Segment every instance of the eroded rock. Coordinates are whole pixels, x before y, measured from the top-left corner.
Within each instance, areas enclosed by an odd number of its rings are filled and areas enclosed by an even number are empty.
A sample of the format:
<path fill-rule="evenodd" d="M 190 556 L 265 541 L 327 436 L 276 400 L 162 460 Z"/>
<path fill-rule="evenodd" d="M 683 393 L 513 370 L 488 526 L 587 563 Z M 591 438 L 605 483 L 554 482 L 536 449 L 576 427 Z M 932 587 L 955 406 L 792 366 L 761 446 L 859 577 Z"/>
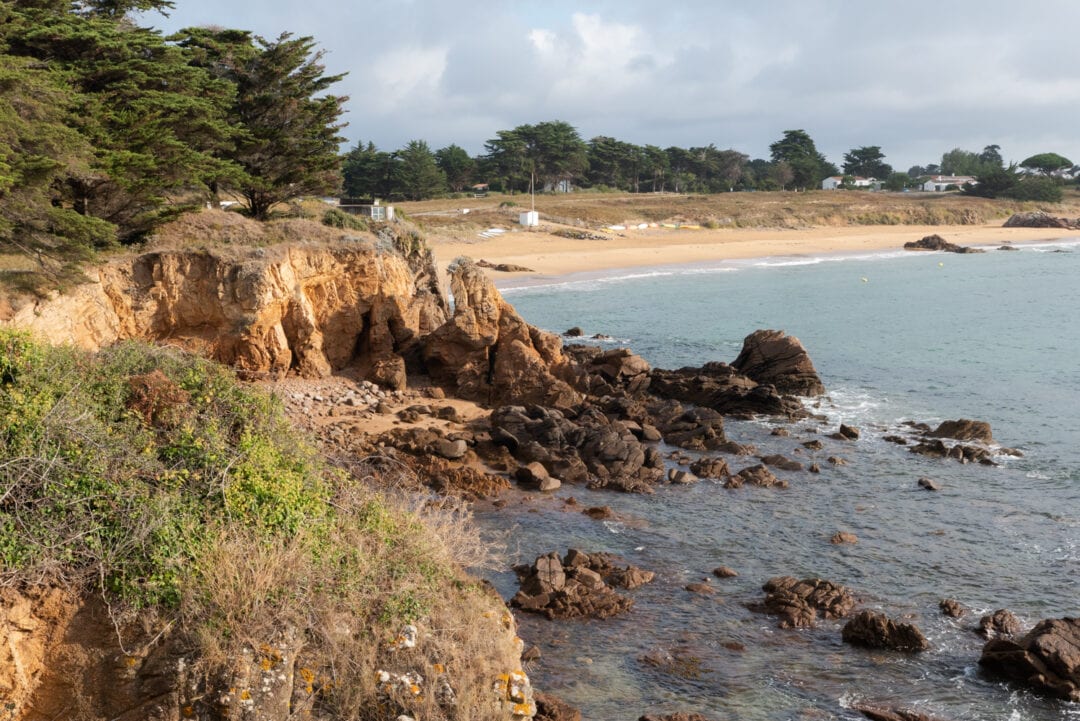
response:
<path fill-rule="evenodd" d="M 847 622 L 842 630 L 842 637 L 845 642 L 866 647 L 913 652 L 926 650 L 930 645 L 925 637 L 917 627 L 909 623 L 897 622 L 880 613 L 864 610 Z"/>
<path fill-rule="evenodd" d="M 984 647 L 979 662 L 985 669 L 1015 680 L 1039 692 L 1070 701 L 1080 701 L 1080 618 L 1066 618 L 1041 620 L 1028 634 L 1018 639 L 992 639 Z"/>

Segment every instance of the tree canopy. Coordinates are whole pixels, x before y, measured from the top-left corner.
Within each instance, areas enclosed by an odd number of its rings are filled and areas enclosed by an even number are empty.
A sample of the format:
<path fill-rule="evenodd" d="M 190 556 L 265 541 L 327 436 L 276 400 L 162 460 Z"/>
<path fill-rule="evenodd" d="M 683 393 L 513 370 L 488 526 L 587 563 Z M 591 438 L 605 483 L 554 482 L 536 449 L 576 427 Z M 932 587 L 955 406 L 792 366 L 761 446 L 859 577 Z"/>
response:
<path fill-rule="evenodd" d="M 817 150 L 814 142 L 804 129 L 784 131 L 783 137 L 770 145 L 770 151 L 773 162 L 785 162 L 789 167 L 792 174 L 792 181 L 798 188 L 817 188 L 822 179 L 838 172 L 836 166 L 832 164 Z"/>
<path fill-rule="evenodd" d="M 885 156 L 882 152 L 880 146 L 863 146 L 852 150 L 844 155 L 843 172 L 852 175 L 883 180 L 889 177 L 892 172 L 892 167 L 884 161 Z"/>
<path fill-rule="evenodd" d="M 1073 164 L 1072 161 L 1056 153 L 1048 152 L 1034 155 L 1024 160 L 1020 163 L 1020 167 L 1032 171 L 1036 171 L 1045 175 L 1051 175 L 1058 171 L 1071 168 Z"/>

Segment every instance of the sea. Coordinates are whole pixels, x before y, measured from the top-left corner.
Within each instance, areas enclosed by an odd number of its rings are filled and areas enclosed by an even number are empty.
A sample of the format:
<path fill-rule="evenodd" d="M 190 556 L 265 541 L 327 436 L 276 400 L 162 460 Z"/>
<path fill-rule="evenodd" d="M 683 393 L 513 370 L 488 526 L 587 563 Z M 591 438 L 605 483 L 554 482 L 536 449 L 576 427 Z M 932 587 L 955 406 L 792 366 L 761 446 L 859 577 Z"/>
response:
<path fill-rule="evenodd" d="M 529 323 L 555 333 L 579 326 L 590 344 L 629 347 L 655 367 L 675 368 L 736 359 L 745 337 L 757 329 L 780 329 L 803 343 L 827 388 L 826 397 L 805 400 L 814 417 L 793 424 L 780 419 L 726 420 L 726 434 L 734 440 L 821 466 L 821 474 L 778 471 L 789 489 L 727 488 L 709 479 L 690 486 L 659 485 L 653 495 L 620 494 L 565 485 L 552 498 L 476 514 L 485 531 L 508 541 L 510 562 L 527 563 L 550 551 L 605 551 L 658 574 L 652 583 L 627 593 L 636 601 L 629 613 L 611 619 L 554 621 L 519 612 L 520 635 L 541 654 L 526 666 L 534 685 L 580 708 L 586 720 L 623 721 L 647 713 L 696 712 L 714 720 L 863 719 L 854 706 L 868 704 L 912 710 L 945 720 L 1057 721 L 1080 718 L 1080 704 L 1045 698 L 983 673 L 977 662 L 985 640 L 974 631 L 981 616 L 1005 607 L 1029 626 L 1044 618 L 1080 615 L 1080 240 L 1053 240 L 967 255 L 910 251 L 768 258 L 516 280 L 500 284 L 502 293 Z M 930 642 L 929 650 L 917 654 L 857 648 L 841 641 L 842 621 L 820 621 L 814 629 L 779 629 L 776 619 L 747 607 L 763 600 L 762 583 L 780 575 L 825 578 L 853 589 L 862 606 L 917 625 Z M 1023 457 L 996 455 L 994 467 L 919 456 L 883 437 L 904 432 L 906 420 L 935 424 L 959 417 L 989 421 L 997 444 L 1022 451 Z M 505 599 L 518 590 L 512 571 L 487 573 Z M 612 508 L 617 520 L 595 521 L 580 510 L 601 504 Z M 941 599 L 956 599 L 968 612 L 957 620 L 938 610 Z M 862 431 L 855 442 L 827 438 L 842 422 Z M 854 533 L 858 543 L 833 546 L 829 539 L 838 531 Z M 689 593 L 684 586 L 708 579 L 714 594 Z M 728 456 L 733 471 L 758 462 L 752 457 Z M 720 564 L 738 571 L 733 579 L 710 578 Z M 921 489 L 916 482 L 924 476 L 940 484 L 937 493 Z M 801 443 L 821 439 L 825 448 L 810 452 Z"/>

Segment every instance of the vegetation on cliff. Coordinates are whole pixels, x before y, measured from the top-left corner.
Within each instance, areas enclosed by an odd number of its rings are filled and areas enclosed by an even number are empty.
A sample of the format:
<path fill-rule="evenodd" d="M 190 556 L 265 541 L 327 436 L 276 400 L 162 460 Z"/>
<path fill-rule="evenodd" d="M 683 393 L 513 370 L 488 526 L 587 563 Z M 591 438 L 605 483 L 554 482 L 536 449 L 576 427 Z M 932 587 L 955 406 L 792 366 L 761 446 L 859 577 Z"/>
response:
<path fill-rule="evenodd" d="M 22 279 L 26 286 L 55 285 L 78 276 L 78 263 L 96 249 L 140 240 L 163 222 L 226 191 L 245 198 L 252 215 L 264 218 L 275 203 L 304 195 L 335 191 L 339 183 L 338 132 L 345 99 L 325 92 L 341 76 L 325 75 L 312 39 L 284 34 L 270 41 L 244 31 L 188 29 L 172 39 L 135 24 L 126 12 L 169 7 L 159 0 L 76 2 L 70 0 L 0 1 L 0 253 L 20 254 L 30 262 Z"/>
<path fill-rule="evenodd" d="M 230 674 L 245 651 L 290 642 L 297 649 L 297 675 L 307 686 L 309 706 L 328 718 L 372 718 L 390 702 L 430 718 L 498 718 L 509 714 L 490 690 L 497 675 L 515 670 L 519 651 L 501 603 L 460 572 L 461 565 L 483 563 L 483 547 L 455 512 L 444 508 L 411 513 L 370 489 L 360 478 L 327 468 L 312 448 L 289 427 L 275 398 L 239 384 L 225 367 L 173 350 L 126 343 L 96 354 L 38 344 L 22 334 L 0 332 L 0 585 L 9 588 L 62 587 L 84 597 L 103 596 L 116 613 L 118 633 L 124 634 L 124 620 L 158 619 L 167 634 L 193 649 L 204 693 Z M 432 692 L 393 698 L 393 689 L 378 684 L 377 670 L 429 672 L 435 662 L 454 691 L 452 703 Z M 411 624 L 418 629 L 408 655 L 395 654 L 402 629 Z"/>

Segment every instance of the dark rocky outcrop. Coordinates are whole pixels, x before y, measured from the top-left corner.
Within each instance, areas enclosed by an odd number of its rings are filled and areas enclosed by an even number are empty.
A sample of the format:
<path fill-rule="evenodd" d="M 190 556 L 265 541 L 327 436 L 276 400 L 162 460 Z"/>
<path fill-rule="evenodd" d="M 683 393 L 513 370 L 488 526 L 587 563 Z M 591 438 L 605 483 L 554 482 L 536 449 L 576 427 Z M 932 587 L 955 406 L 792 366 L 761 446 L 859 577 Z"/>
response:
<path fill-rule="evenodd" d="M 790 576 L 773 577 L 762 586 L 766 594 L 763 605 L 750 607 L 756 610 L 780 616 L 781 628 L 805 628 L 814 626 L 819 612 L 824 619 L 838 619 L 848 615 L 856 603 L 856 599 L 853 593 L 845 587 L 826 580 L 810 578 L 801 581 Z"/>
<path fill-rule="evenodd" d="M 618 348 L 605 351 L 594 346 L 572 345 L 566 348 L 566 354 L 575 360 L 575 367 L 566 378 L 577 389 L 592 396 L 634 395 L 646 390 L 650 383 L 650 365 L 641 357 L 624 348 Z"/>
<path fill-rule="evenodd" d="M 1037 691 L 1059 698 L 1076 702 L 1080 700 L 1080 617 L 1042 620 L 1026 635 L 1018 639 L 993 639 L 984 646 L 979 663 L 987 670 L 1015 680 Z"/>
<path fill-rule="evenodd" d="M 656 426 L 668 444 L 692 450 L 701 451 L 719 450 L 727 447 L 728 441 L 725 435 L 723 417 L 718 411 L 707 407 L 696 407 L 686 408 L 673 400 L 664 403 L 652 404 L 649 409 Z"/>
<path fill-rule="evenodd" d="M 925 237 L 917 241 L 908 242 L 904 244 L 904 248 L 908 250 L 923 251 L 938 251 L 967 254 L 972 253 L 981 253 L 985 251 L 974 248 L 956 245 L 945 240 L 936 234 Z"/>
<path fill-rule="evenodd" d="M 780 393 L 802 396 L 818 396 L 824 394 L 825 389 L 805 349 L 797 338 L 776 330 L 758 330 L 745 338 L 742 351 L 731 365 L 734 369 L 758 383 L 773 385 Z"/>
<path fill-rule="evenodd" d="M 538 557 L 532 565 L 514 567 L 520 581 L 520 590 L 510 601 L 511 606 L 530 612 L 542 614 L 550 619 L 584 617 L 604 619 L 629 610 L 633 604 L 633 599 L 614 592 L 613 587 L 635 588 L 652 580 L 655 574 L 632 566 L 619 566 L 609 554 L 597 553 L 589 554 L 572 549 L 562 558 L 554 552 Z"/>
<path fill-rule="evenodd" d="M 870 648 L 887 649 L 914 652 L 926 650 L 930 645 L 925 637 L 917 627 L 912 624 L 897 622 L 880 613 L 864 610 L 847 622 L 842 630 L 842 637 L 845 642 Z"/>
<path fill-rule="evenodd" d="M 1004 222 L 1003 227 L 1048 228 L 1071 230 L 1080 229 L 1080 218 L 1072 219 L 1053 216 L 1042 211 L 1016 213 Z"/>
<path fill-rule="evenodd" d="M 676 370 L 653 369 L 651 376 L 651 392 L 662 398 L 668 398 L 712 409 L 725 415 L 750 416 L 757 414 L 796 417 L 804 413 L 802 406 L 797 400 L 782 397 L 774 387 L 761 385 L 738 373 L 729 365 L 719 362 L 710 362 L 700 367 L 686 367 Z"/>
<path fill-rule="evenodd" d="M 982 447 L 959 444 L 947 445 L 939 439 L 924 441 L 913 446 L 909 449 L 911 453 L 937 458 L 951 458 L 964 463 L 978 462 L 984 465 L 997 465 L 993 460 L 991 451 Z"/>
<path fill-rule="evenodd" d="M 656 449 L 645 445 L 621 421 L 613 421 L 594 409 L 584 409 L 574 417 L 554 409 L 537 406 L 505 406 L 495 410 L 490 417 L 493 442 L 506 447 L 518 462 L 525 465 L 535 462 L 541 464 L 551 476 L 570 483 L 586 483 L 592 487 L 601 487 L 627 491 L 650 492 L 651 485 L 661 480 L 664 462 Z"/>

